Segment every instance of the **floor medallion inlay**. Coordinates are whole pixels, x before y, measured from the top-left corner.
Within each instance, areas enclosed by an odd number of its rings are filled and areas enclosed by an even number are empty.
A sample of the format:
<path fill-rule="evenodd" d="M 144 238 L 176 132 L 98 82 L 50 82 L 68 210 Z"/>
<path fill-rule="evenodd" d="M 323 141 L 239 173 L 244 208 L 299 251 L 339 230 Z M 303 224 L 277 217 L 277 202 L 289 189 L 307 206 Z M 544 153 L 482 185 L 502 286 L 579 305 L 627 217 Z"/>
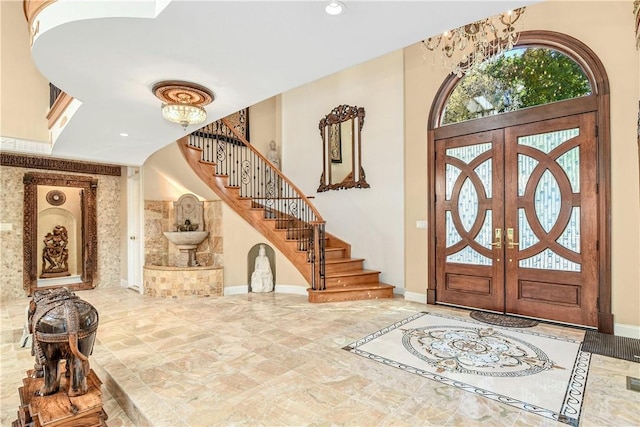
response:
<path fill-rule="evenodd" d="M 442 384 L 454 387 L 512 407 L 574 426 L 579 424 L 591 354 L 581 350 L 582 341 L 546 334 L 534 328 L 510 329 L 499 327 L 487 327 L 483 323 L 470 319 L 429 312 L 420 312 L 370 334 L 344 347 L 348 351 L 371 360 L 415 374 Z"/>
<path fill-rule="evenodd" d="M 403 345 L 407 351 L 435 368 L 437 372 L 452 371 L 476 375 L 503 377 L 511 377 L 532 375 L 545 370 L 557 367 L 541 349 L 523 340 L 505 335 L 492 328 L 480 328 L 453 326 L 434 326 L 421 328 L 403 329 Z"/>

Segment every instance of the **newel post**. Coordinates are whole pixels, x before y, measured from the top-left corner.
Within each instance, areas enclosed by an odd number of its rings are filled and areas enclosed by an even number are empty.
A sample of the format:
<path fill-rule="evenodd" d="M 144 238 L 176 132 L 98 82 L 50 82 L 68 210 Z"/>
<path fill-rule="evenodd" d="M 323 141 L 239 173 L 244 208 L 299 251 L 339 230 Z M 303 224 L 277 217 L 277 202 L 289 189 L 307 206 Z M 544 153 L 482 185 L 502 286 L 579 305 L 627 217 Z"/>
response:
<path fill-rule="evenodd" d="M 313 228 L 311 247 L 309 253 L 312 266 L 311 287 L 314 290 L 325 290 L 324 257 L 324 223 L 316 222 L 312 222 Z"/>

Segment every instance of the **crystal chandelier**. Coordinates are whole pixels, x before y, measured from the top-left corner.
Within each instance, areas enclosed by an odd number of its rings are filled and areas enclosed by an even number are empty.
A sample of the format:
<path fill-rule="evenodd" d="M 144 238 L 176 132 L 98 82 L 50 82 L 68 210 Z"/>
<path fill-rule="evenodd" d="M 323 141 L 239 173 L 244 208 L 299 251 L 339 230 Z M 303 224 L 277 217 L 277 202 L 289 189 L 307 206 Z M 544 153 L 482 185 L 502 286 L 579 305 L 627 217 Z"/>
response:
<path fill-rule="evenodd" d="M 161 108 L 163 118 L 171 122 L 180 124 L 185 130 L 189 125 L 202 123 L 206 118 L 206 112 L 204 108 L 195 105 L 191 105 L 187 102 L 181 103 L 163 104 Z"/>
<path fill-rule="evenodd" d="M 517 43 L 519 35 L 514 25 L 524 13 L 525 7 L 506 12 L 500 15 L 480 20 L 446 32 L 440 35 L 422 41 L 422 46 L 425 58 L 431 52 L 440 50 L 443 66 L 459 77 L 466 73 L 474 67 L 487 59 L 513 47 Z"/>
<path fill-rule="evenodd" d="M 167 81 L 157 83 L 152 90 L 156 97 L 163 101 L 161 108 L 163 118 L 171 122 L 180 124 L 185 130 L 190 125 L 202 123 L 206 120 L 206 111 L 203 106 L 213 102 L 213 94 L 207 89 L 202 86 L 192 83 L 180 81 Z"/>

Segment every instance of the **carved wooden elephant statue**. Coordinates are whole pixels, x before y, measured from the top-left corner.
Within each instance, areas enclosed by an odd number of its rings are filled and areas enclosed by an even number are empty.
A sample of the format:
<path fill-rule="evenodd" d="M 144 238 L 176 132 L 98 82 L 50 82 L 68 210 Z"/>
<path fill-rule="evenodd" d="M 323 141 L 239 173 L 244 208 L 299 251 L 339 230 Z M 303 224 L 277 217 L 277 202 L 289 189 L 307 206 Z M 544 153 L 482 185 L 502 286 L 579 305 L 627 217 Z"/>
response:
<path fill-rule="evenodd" d="M 57 393 L 60 386 L 60 378 L 58 373 L 60 361 L 66 360 L 66 373 L 69 378 L 68 396 L 77 396 L 85 394 L 88 390 L 87 379 L 90 369 L 88 357 L 92 352 L 99 320 L 98 313 L 94 307 L 65 288 L 59 288 L 54 290 L 36 291 L 30 303 L 29 312 L 29 325 L 30 331 L 33 335 L 32 353 L 36 358 L 36 376 L 44 376 L 44 385 L 40 391 L 41 396 Z"/>

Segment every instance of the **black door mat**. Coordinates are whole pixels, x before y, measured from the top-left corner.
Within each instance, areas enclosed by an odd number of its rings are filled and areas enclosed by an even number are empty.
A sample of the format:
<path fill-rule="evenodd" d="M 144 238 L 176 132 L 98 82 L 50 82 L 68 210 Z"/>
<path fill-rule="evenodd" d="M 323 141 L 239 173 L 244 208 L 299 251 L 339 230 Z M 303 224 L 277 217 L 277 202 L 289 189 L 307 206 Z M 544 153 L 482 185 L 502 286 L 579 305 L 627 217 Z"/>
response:
<path fill-rule="evenodd" d="M 498 326 L 507 327 L 519 328 L 532 327 L 537 325 L 538 321 L 535 320 L 517 317 L 494 313 L 479 311 L 471 311 L 470 317 L 478 321 L 489 324 Z"/>
<path fill-rule="evenodd" d="M 640 363 L 640 339 L 636 339 L 600 333 L 596 331 L 588 330 L 585 334 L 584 340 L 582 346 L 583 351 L 606 356 L 629 361 Z"/>

